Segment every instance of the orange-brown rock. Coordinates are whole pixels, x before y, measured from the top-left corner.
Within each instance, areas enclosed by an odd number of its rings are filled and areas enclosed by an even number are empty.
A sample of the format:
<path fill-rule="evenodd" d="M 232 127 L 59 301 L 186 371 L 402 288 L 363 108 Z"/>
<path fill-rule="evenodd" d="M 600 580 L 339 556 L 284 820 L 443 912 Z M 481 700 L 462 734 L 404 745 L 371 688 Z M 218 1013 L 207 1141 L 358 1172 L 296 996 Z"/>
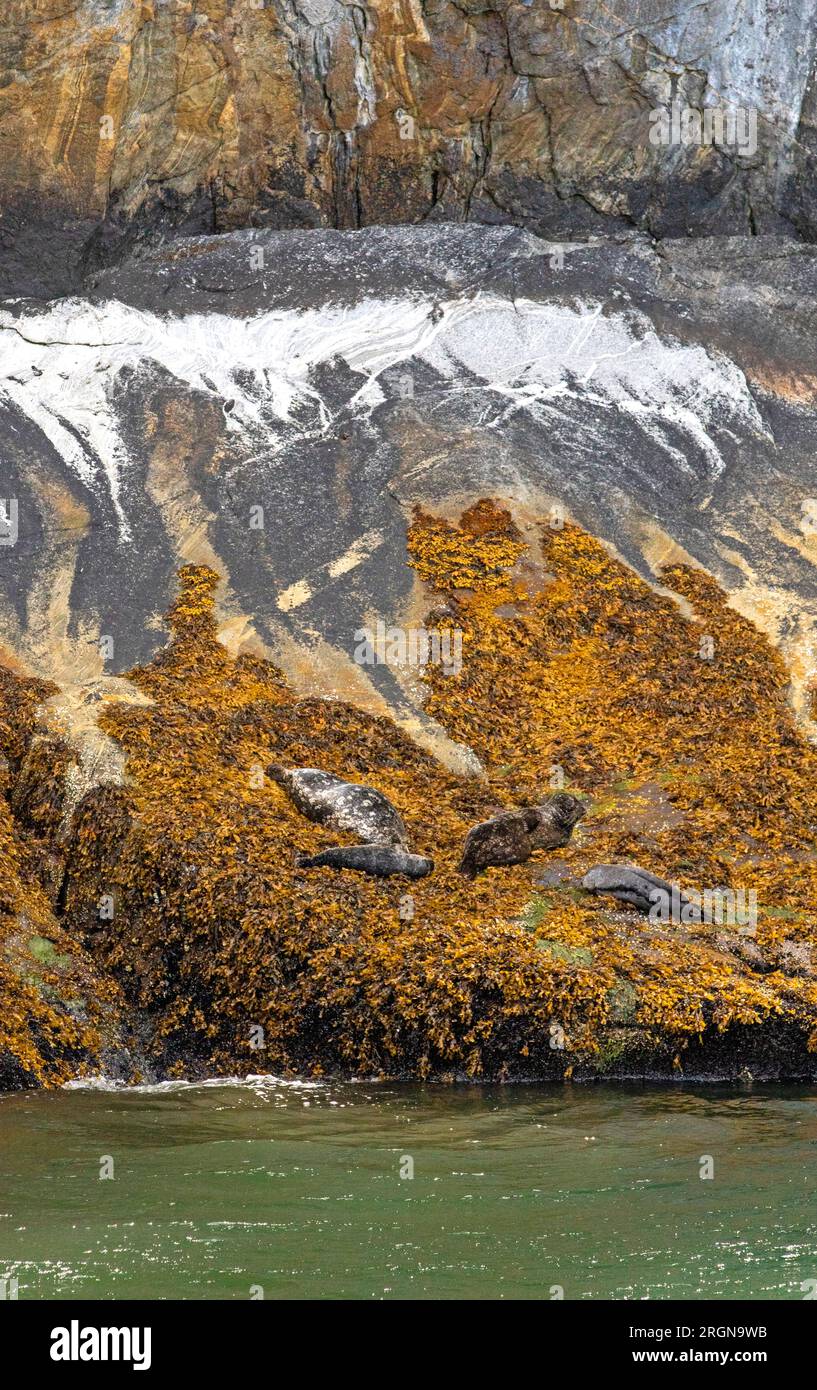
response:
<path fill-rule="evenodd" d="M 245 227 L 356 226 L 433 219 L 521 223 L 555 237 L 634 224 L 660 233 L 767 231 L 809 225 L 814 0 L 785 16 L 760 4 L 755 22 L 735 31 L 730 13 L 716 0 L 696 8 L 693 23 L 669 7 L 621 0 L 612 8 L 595 0 L 465 0 L 376 0 L 359 4 L 319 0 L 9 0 L 0 27 L 0 172 L 2 290 L 66 290 L 83 266 L 110 254 L 121 238 L 174 228 L 197 232 Z M 652 117 L 675 102 L 699 111 L 714 105 L 742 111 L 755 122 L 754 140 L 693 145 L 653 142 Z"/>

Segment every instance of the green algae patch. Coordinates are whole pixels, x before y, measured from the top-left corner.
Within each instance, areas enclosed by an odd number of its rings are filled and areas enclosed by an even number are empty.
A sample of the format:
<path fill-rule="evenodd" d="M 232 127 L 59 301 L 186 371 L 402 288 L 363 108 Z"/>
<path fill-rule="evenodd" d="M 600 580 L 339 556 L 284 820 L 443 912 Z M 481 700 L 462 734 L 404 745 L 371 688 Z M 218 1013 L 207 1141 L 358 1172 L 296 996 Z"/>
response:
<path fill-rule="evenodd" d="M 41 963 L 56 968 L 70 966 L 71 959 L 69 955 L 58 952 L 53 942 L 44 937 L 32 936 L 28 942 L 28 948 L 34 958 Z"/>
<path fill-rule="evenodd" d="M 537 896 L 529 903 L 519 921 L 524 930 L 535 933 L 552 907 L 552 901 L 544 896 Z"/>
<path fill-rule="evenodd" d="M 609 1014 L 610 1023 L 619 1024 L 630 1022 L 635 1018 L 638 1004 L 638 992 L 634 984 L 629 980 L 622 980 L 616 982 L 608 992 Z"/>
<path fill-rule="evenodd" d="M 585 947 L 577 946 L 570 946 L 560 941 L 537 938 L 536 946 L 539 951 L 545 952 L 557 960 L 588 969 L 593 963 L 593 956 L 591 951 Z"/>

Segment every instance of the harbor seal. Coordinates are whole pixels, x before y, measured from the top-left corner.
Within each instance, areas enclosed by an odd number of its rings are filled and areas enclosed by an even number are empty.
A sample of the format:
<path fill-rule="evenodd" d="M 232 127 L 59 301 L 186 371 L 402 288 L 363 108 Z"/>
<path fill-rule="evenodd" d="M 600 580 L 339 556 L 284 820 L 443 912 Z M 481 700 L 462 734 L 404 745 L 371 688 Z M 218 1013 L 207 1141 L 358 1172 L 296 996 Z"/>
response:
<path fill-rule="evenodd" d="M 405 850 L 408 846 L 408 834 L 401 816 L 385 795 L 371 787 L 345 781 L 336 776 L 314 768 L 300 768 L 288 769 L 274 763 L 267 770 L 269 776 L 285 790 L 299 811 L 312 821 L 339 831 L 354 834 L 366 845 L 395 846 Z"/>
<path fill-rule="evenodd" d="M 295 862 L 299 868 L 327 867 L 337 869 L 347 868 L 381 878 L 397 875 L 402 875 L 412 879 L 421 879 L 433 871 L 435 861 L 426 857 L 406 852 L 402 848 L 380 844 L 359 844 L 359 845 L 331 847 L 314 855 L 298 855 Z"/>
<path fill-rule="evenodd" d="M 586 806 L 580 799 L 562 791 L 539 806 L 504 812 L 472 828 L 467 836 L 458 872 L 471 879 L 488 866 L 505 866 L 525 862 L 536 849 L 553 849 L 567 844 L 577 822 L 585 814 Z"/>
<path fill-rule="evenodd" d="M 536 808 L 539 815 L 539 823 L 530 836 L 533 849 L 555 849 L 567 844 L 578 821 L 583 818 L 587 810 L 587 804 L 579 798 L 565 792 L 558 792 Z"/>
<path fill-rule="evenodd" d="M 616 864 L 595 866 L 583 878 L 582 887 L 590 892 L 608 894 L 620 902 L 631 904 L 643 913 L 655 916 L 660 920 L 671 920 L 683 923 L 699 923 L 702 919 L 701 907 L 680 891 L 678 886 L 638 866 Z"/>

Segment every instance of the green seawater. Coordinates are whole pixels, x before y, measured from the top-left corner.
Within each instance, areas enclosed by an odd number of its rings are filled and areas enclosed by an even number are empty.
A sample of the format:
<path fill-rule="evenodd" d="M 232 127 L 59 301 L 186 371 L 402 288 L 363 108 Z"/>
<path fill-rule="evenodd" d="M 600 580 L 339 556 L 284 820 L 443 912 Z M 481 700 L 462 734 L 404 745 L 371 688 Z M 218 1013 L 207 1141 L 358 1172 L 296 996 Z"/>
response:
<path fill-rule="evenodd" d="M 0 1278 L 17 1279 L 19 1299 L 524 1299 L 611 1300 L 803 1298 L 817 1275 L 817 1089 L 801 1087 L 487 1087 L 285 1082 L 260 1080 L 120 1089 L 95 1088 L 0 1096 Z"/>

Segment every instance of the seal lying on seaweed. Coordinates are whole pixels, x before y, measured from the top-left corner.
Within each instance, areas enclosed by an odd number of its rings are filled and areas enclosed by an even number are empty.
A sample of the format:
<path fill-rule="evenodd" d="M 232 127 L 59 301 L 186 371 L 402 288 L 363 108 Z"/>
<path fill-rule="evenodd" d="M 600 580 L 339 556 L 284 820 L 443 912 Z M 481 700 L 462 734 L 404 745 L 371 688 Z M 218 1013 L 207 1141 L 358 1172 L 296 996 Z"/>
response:
<path fill-rule="evenodd" d="M 299 811 L 310 820 L 337 830 L 354 834 L 366 845 L 396 846 L 406 850 L 408 843 L 408 834 L 401 816 L 385 795 L 372 787 L 348 782 L 332 774 L 313 768 L 298 768 L 288 769 L 273 763 L 267 770 L 269 776 L 285 790 Z"/>
<path fill-rule="evenodd" d="M 525 862 L 535 849 L 553 849 L 567 844 L 575 826 L 586 812 L 585 803 L 568 793 L 560 792 L 539 806 L 504 812 L 472 828 L 467 835 L 459 872 L 470 879 L 489 866 L 503 866 Z"/>
<path fill-rule="evenodd" d="M 585 875 L 581 886 L 589 892 L 609 894 L 618 901 L 633 905 L 643 913 L 657 912 L 675 904 L 678 919 L 686 923 L 701 921 L 701 908 L 680 891 L 677 885 L 635 865 L 612 864 L 596 866 Z"/>
<path fill-rule="evenodd" d="M 355 870 L 377 877 L 387 877 L 395 875 L 403 875 L 412 879 L 420 879 L 431 873 L 435 862 L 429 858 L 407 852 L 401 848 L 379 844 L 359 844 L 359 845 L 331 847 L 314 855 L 298 855 L 295 862 L 299 868 L 329 867 L 338 869 L 345 868 Z"/>

